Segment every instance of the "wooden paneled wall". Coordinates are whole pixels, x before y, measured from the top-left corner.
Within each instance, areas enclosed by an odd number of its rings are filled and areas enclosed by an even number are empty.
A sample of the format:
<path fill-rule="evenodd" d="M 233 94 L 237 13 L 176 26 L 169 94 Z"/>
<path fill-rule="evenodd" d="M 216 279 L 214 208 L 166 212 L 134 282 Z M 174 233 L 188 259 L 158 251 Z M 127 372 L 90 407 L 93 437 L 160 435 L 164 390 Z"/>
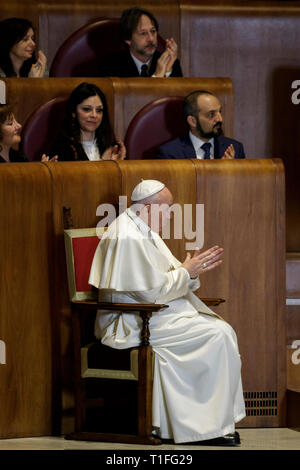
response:
<path fill-rule="evenodd" d="M 7 355 L 6 364 L 0 364 L 0 438 L 45 435 L 54 431 L 69 431 L 67 416 L 73 405 L 72 368 L 73 364 L 71 326 L 64 248 L 62 210 L 63 205 L 72 207 L 75 226 L 81 227 L 93 226 L 97 223 L 96 208 L 101 202 L 117 204 L 119 195 L 129 196 L 134 186 L 143 178 L 155 178 L 164 181 L 173 193 L 175 201 L 184 204 L 205 204 L 205 248 L 218 243 L 225 248 L 224 261 L 219 269 L 203 277 L 200 292 L 202 297 L 223 297 L 227 302 L 217 310 L 236 330 L 243 364 L 242 375 L 248 413 L 241 426 L 277 426 L 285 424 L 285 240 L 284 175 L 281 160 L 256 160 L 239 161 L 151 161 L 31 163 L 0 166 L 0 225 L 2 236 L 0 255 L 3 265 L 0 286 L 1 302 L 0 339 L 6 343 Z M 185 239 L 166 241 L 178 259 L 185 259 Z"/>
<path fill-rule="evenodd" d="M 296 136 L 299 129 L 300 105 L 292 103 L 292 83 L 300 78 L 299 50 L 300 46 L 300 4 L 294 1 L 228 0 L 170 0 L 162 5 L 159 0 L 140 2 L 138 4 L 153 11 L 159 22 L 161 35 L 165 37 L 174 36 L 178 43 L 184 77 L 231 77 L 235 92 L 235 119 L 232 137 L 243 142 L 247 157 L 282 158 L 286 167 L 287 193 L 287 252 L 300 252 L 300 208 L 298 202 L 300 198 L 300 187 L 298 183 L 300 172 L 300 150 Z M 101 16 L 118 17 L 124 9 L 133 5 L 126 0 L 109 1 L 53 0 L 46 2 L 39 0 L 14 1 L 1 5 L 0 18 L 11 16 L 24 16 L 30 18 L 37 26 L 40 46 L 47 55 L 50 66 L 56 52 L 65 39 L 77 29 L 88 22 Z"/>
<path fill-rule="evenodd" d="M 0 253 L 1 265 L 0 296 L 0 339 L 6 343 L 6 364 L 0 364 L 0 438 L 42 435 L 48 435 L 52 427 L 52 409 L 54 393 L 54 341 L 51 300 L 53 288 L 53 264 L 51 260 L 53 253 L 52 187 L 49 169 L 41 163 L 32 164 L 2 164 L 0 170 L 0 200 L 1 206 L 0 219 L 1 241 Z"/>

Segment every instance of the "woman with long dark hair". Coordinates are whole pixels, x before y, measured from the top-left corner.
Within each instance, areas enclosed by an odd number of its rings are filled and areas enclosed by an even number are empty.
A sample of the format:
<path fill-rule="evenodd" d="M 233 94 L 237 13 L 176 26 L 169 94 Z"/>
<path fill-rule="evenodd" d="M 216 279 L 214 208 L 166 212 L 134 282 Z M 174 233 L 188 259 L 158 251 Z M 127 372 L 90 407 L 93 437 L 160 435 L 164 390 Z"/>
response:
<path fill-rule="evenodd" d="M 8 18 L 0 22 L 0 77 L 42 77 L 46 75 L 46 69 L 47 59 L 41 50 L 37 52 L 37 58 L 35 54 L 36 45 L 34 28 L 32 24 L 29 20 L 21 18 Z"/>
<path fill-rule="evenodd" d="M 109 119 L 107 102 L 104 93 L 94 84 L 83 82 L 73 90 L 66 104 L 66 111 L 61 130 L 50 154 L 58 155 L 60 161 L 89 160 L 95 161 L 102 160 L 111 160 L 124 159 L 126 156 L 126 150 L 123 141 L 116 141 Z"/>

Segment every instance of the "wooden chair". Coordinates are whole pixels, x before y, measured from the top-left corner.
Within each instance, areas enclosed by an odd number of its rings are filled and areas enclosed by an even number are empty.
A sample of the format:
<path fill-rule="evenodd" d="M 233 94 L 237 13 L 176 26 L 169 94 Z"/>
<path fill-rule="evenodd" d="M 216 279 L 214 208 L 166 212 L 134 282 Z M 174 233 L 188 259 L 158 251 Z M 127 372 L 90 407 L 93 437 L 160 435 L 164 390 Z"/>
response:
<path fill-rule="evenodd" d="M 89 270 L 99 239 L 95 228 L 87 229 L 74 229 L 70 209 L 64 207 L 65 242 L 69 290 L 71 302 L 75 368 L 75 431 L 66 437 L 68 439 L 131 443 L 157 445 L 161 443 L 161 439 L 152 435 L 152 417 L 153 353 L 150 341 L 149 321 L 153 312 L 157 312 L 168 306 L 160 304 L 121 304 L 100 302 L 97 300 L 98 292 L 88 285 Z M 122 381 L 137 381 L 137 422 L 136 433 L 130 434 L 126 433 L 90 431 L 87 428 L 86 411 L 91 401 L 86 395 L 86 389 L 87 381 L 92 378 Z M 138 348 L 117 350 L 102 345 L 100 341 L 93 338 L 92 343 L 87 337 L 86 329 L 90 318 L 94 323 L 95 313 L 98 309 L 131 313 L 137 313 L 142 317 L 141 343 Z M 97 358 L 101 358 L 101 366 L 96 368 L 90 365 L 89 351 L 96 345 Z M 209 305 L 218 305 L 224 300 L 220 299 L 202 299 Z M 91 403 L 104 406 L 101 398 Z M 124 364 L 124 356 L 129 368 L 120 367 L 120 363 Z"/>

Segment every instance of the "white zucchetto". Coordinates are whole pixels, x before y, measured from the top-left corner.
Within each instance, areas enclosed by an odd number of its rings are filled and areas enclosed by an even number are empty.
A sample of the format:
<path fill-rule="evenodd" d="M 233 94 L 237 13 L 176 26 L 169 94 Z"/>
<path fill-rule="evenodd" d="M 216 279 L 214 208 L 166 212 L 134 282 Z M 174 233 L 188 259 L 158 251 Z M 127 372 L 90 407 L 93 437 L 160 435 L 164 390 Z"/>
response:
<path fill-rule="evenodd" d="M 131 200 L 132 201 L 139 201 L 146 198 L 151 196 L 161 191 L 165 186 L 165 184 L 157 180 L 142 180 L 134 189 L 132 193 Z"/>

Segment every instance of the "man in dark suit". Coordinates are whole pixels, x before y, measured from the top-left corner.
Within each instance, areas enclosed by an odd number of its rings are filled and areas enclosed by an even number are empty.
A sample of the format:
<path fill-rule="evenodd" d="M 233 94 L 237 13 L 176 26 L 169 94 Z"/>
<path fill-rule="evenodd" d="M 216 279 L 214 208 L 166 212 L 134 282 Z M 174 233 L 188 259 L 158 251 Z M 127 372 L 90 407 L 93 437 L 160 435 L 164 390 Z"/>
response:
<path fill-rule="evenodd" d="M 100 65 L 99 76 L 132 77 L 136 77 L 140 76 L 147 77 L 181 77 L 182 73 L 180 64 L 177 58 L 178 50 L 177 44 L 173 38 L 166 40 L 166 49 L 162 54 L 157 50 L 158 42 L 158 24 L 156 19 L 149 11 L 139 8 L 132 8 L 124 11 L 120 21 L 120 29 L 122 38 L 126 44 L 126 49 L 122 51 L 112 54 L 103 59 Z"/>
<path fill-rule="evenodd" d="M 171 158 L 176 159 L 192 158 L 205 159 L 222 159 L 245 158 L 243 146 L 239 141 L 222 136 L 222 125 L 223 121 L 221 111 L 221 104 L 218 98 L 211 93 L 205 90 L 198 90 L 191 93 L 185 98 L 183 109 L 184 117 L 189 127 L 188 133 L 161 146 L 158 151 L 158 158 L 165 159 Z"/>

